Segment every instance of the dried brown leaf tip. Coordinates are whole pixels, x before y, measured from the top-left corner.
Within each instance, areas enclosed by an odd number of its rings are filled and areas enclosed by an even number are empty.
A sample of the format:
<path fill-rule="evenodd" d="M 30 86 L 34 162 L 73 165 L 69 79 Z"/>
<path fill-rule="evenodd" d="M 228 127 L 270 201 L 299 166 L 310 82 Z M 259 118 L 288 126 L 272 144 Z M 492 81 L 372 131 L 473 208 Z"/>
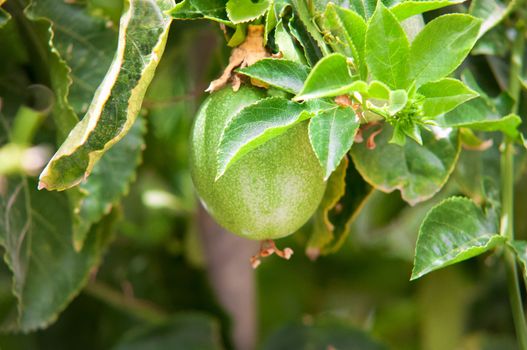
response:
<path fill-rule="evenodd" d="M 237 74 L 233 74 L 234 69 L 247 67 L 262 59 L 270 56 L 264 45 L 264 25 L 248 25 L 247 34 L 245 41 L 237 47 L 232 50 L 229 62 L 222 75 L 217 79 L 211 82 L 209 86 L 206 90 L 208 92 L 214 92 L 224 87 L 232 76 L 232 85 L 234 92 L 239 89 L 241 82 L 240 78 Z"/>
<path fill-rule="evenodd" d="M 278 247 L 277 249 L 275 242 L 272 240 L 262 240 L 260 246 L 259 252 L 250 259 L 251 265 L 255 270 L 261 263 L 261 258 L 264 258 L 274 254 L 288 261 L 294 253 L 292 249 L 287 247 L 281 251 Z"/>

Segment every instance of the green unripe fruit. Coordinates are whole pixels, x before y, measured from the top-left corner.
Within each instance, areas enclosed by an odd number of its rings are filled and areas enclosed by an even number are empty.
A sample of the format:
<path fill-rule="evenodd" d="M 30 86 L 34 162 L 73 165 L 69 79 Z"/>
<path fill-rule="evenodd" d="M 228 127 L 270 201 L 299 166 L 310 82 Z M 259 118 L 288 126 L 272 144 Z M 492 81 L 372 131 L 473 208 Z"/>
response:
<path fill-rule="evenodd" d="M 316 209 L 323 195 L 325 188 L 322 169 L 312 150 L 308 137 L 307 122 L 303 122 L 246 154 L 228 168 L 224 175 L 215 181 L 217 165 L 217 151 L 224 127 L 241 109 L 265 97 L 263 91 L 243 86 L 238 92 L 233 92 L 229 87 L 212 94 L 204 101 L 196 118 L 191 139 L 191 173 L 195 187 L 205 207 L 218 223 L 234 233 L 247 238 L 259 240 L 280 238 L 293 233 L 305 223 Z"/>

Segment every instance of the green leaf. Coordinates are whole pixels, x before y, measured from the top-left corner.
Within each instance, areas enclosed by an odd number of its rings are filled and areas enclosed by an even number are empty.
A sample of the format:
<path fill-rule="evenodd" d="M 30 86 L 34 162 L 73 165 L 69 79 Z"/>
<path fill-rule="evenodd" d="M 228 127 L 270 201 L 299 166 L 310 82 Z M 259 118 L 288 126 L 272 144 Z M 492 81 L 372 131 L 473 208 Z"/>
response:
<path fill-rule="evenodd" d="M 216 320 L 211 317 L 204 314 L 194 313 L 182 313 L 174 316 L 168 320 L 154 325 L 143 326 L 132 330 L 112 349 L 117 350 L 133 350 L 164 349 L 199 350 L 220 350 L 222 349 L 219 325 Z"/>
<path fill-rule="evenodd" d="M 401 89 L 400 90 L 390 91 L 389 98 L 389 102 L 387 108 L 389 114 L 391 115 L 395 115 L 405 107 L 408 101 L 408 96 L 406 91 Z"/>
<path fill-rule="evenodd" d="M 511 11 L 516 5 L 516 0 L 509 1 L 507 5 L 498 0 L 472 0 L 469 10 L 469 14 L 475 17 L 483 19 L 479 32 L 478 37 L 481 37 L 491 29 L 501 22 Z"/>
<path fill-rule="evenodd" d="M 0 243 L 5 249 L 4 259 L 13 274 L 13 292 L 17 299 L 16 320 L 4 320 L 4 328 L 11 330 L 32 331 L 45 327 L 56 320 L 57 316 L 78 293 L 87 281 L 89 274 L 100 261 L 104 248 L 108 242 L 111 220 L 99 225 L 92 230 L 82 251 L 76 252 L 71 244 L 72 228 L 72 219 L 68 199 L 65 194 L 37 190 L 35 181 L 18 177 L 9 177 L 7 181 L 7 188 L 4 194 L 0 193 Z"/>
<path fill-rule="evenodd" d="M 303 54 L 301 49 L 295 45 L 295 40 L 293 36 L 288 32 L 284 26 L 283 20 L 281 19 L 276 26 L 274 35 L 275 41 L 278 51 L 282 53 L 283 58 L 288 60 L 297 62 L 301 64 L 306 64 L 306 59 Z"/>
<path fill-rule="evenodd" d="M 465 85 L 464 83 L 456 79 L 450 78 L 443 78 L 443 79 L 425 84 L 420 87 L 417 92 L 423 95 L 425 98 L 423 105 L 424 117 L 434 117 L 452 110 L 461 104 L 469 100 L 476 98 L 479 94 Z"/>
<path fill-rule="evenodd" d="M 350 326 L 348 322 L 332 317 L 327 316 L 325 317 L 318 317 L 314 321 L 307 324 L 293 324 L 287 325 L 274 332 L 264 344 L 263 350 L 315 349 L 327 349 L 328 347 L 336 349 L 357 350 L 386 350 L 387 348 L 373 339 L 362 331 Z"/>
<path fill-rule="evenodd" d="M 99 88 L 85 117 L 73 129 L 66 140 L 45 168 L 40 177 L 39 187 L 51 190 L 63 190 L 78 184 L 89 175 L 95 164 L 107 150 L 126 135 L 136 118 L 146 90 L 153 76 L 156 67 L 163 52 L 171 20 L 167 15 L 159 15 L 172 6 L 173 0 L 159 0 L 155 2 L 148 2 L 133 0 L 123 15 L 121 21 L 117 53 L 107 75 Z"/>
<path fill-rule="evenodd" d="M 331 174 L 336 168 L 353 144 L 354 138 L 360 124 L 359 120 L 352 108 L 341 108 L 337 107 L 330 110 L 320 112 L 316 116 L 311 119 L 309 126 L 309 138 L 314 151 L 325 173 L 325 180 L 327 180 Z"/>
<path fill-rule="evenodd" d="M 497 219 L 491 214 L 485 213 L 471 200 L 461 197 L 451 197 L 432 208 L 425 218 L 420 228 L 417 242 L 414 266 L 411 279 L 416 279 L 430 272 L 468 259 L 488 251 L 504 242 L 505 238 L 498 234 Z"/>
<path fill-rule="evenodd" d="M 341 54 L 335 53 L 325 57 L 318 62 L 309 74 L 301 91 L 294 99 L 295 101 L 334 96 L 341 95 L 356 90 L 364 90 L 368 87 L 365 82 L 355 80 L 351 75 L 348 68 L 346 57 Z"/>
<path fill-rule="evenodd" d="M 0 28 L 2 28 L 11 18 L 10 14 L 6 12 L 6 11 L 1 8 L 0 9 Z"/>
<path fill-rule="evenodd" d="M 356 144 L 352 147 L 351 152 L 356 168 L 365 180 L 377 189 L 388 193 L 397 189 L 401 191 L 401 195 L 404 200 L 412 205 L 429 199 L 443 187 L 453 170 L 460 151 L 460 145 L 458 139 L 457 132 L 452 130 L 436 130 L 436 134 L 426 130 L 422 131 L 422 146 L 413 142 L 406 142 L 403 147 L 389 143 L 393 128 L 385 123 L 382 131 L 374 140 L 376 145 L 374 149 L 368 149 L 366 142 Z M 363 134 L 365 141 L 370 137 L 375 128 L 368 128 Z"/>
<path fill-rule="evenodd" d="M 50 21 L 53 31 L 52 42 L 56 51 L 71 70 L 71 85 L 67 94 L 68 98 L 62 108 L 69 108 L 70 103 L 76 113 L 85 113 L 98 85 L 103 79 L 111 63 L 117 44 L 117 30 L 107 26 L 107 20 L 90 15 L 88 7 L 49 0 L 34 0 L 26 12 L 32 18 L 42 18 Z M 87 179 L 80 189 L 73 189 L 68 192 L 73 210 L 79 214 L 74 217 L 73 239 L 76 249 L 80 250 L 92 224 L 98 221 L 127 190 L 129 182 L 134 180 L 136 167 L 142 151 L 142 123 L 138 122 L 128 135 L 105 155 L 94 167 L 94 176 Z M 77 121 L 75 116 L 74 124 L 56 124 L 64 138 Z M 97 60 L 86 60 L 86 57 L 97 57 Z M 66 80 L 70 84 L 70 79 L 65 70 Z"/>
<path fill-rule="evenodd" d="M 405 0 L 407 1 L 402 1 L 394 5 L 390 10 L 400 22 L 413 16 L 437 9 L 462 3 L 467 0 L 420 0 Z"/>
<path fill-rule="evenodd" d="M 435 120 L 437 124 L 446 127 L 464 127 L 484 131 L 500 131 L 514 139 L 519 137 L 518 127 L 522 120 L 517 116 L 512 114 L 500 117 L 509 112 L 513 101 L 509 95 L 505 93 L 501 94 L 496 98 L 492 99 L 480 88 L 470 71 L 465 71 L 462 75 L 464 82 L 471 88 L 479 93 L 479 97 L 465 103 L 448 113 L 439 117 Z"/>
<path fill-rule="evenodd" d="M 49 42 L 53 44 L 54 52 L 60 55 L 61 63 L 66 63 L 71 71 L 67 76 L 69 89 L 64 91 L 67 97 L 64 104 L 72 107 L 76 114 L 80 115 L 87 112 L 89 103 L 111 64 L 117 46 L 118 34 L 116 28 L 107 26 L 107 20 L 93 16 L 87 6 L 73 5 L 52 0 L 34 0 L 26 12 L 30 18 L 39 19 L 45 19 L 51 26 L 53 34 Z M 63 140 L 78 121 L 78 117 L 60 132 L 64 134 Z M 86 57 L 97 57 L 91 60 Z M 62 125 L 56 125 L 62 129 Z"/>
<path fill-rule="evenodd" d="M 240 73 L 259 80 L 269 85 L 291 93 L 296 94 L 300 91 L 308 75 L 309 71 L 307 67 L 299 63 L 289 60 L 268 58 L 260 60 L 248 67 L 237 70 Z"/>
<path fill-rule="evenodd" d="M 73 241 L 76 249 L 80 251 L 91 226 L 107 214 L 128 190 L 130 183 L 135 180 L 136 169 L 140 162 L 144 144 L 145 123 L 140 117 L 134 124 L 127 135 L 106 153 L 101 160 L 95 166 L 91 175 L 86 182 L 82 183 L 79 187 L 81 194 L 75 203 L 74 212 L 78 215 L 74 215 Z"/>
<path fill-rule="evenodd" d="M 326 190 L 317 210 L 313 216 L 313 228 L 309 240 L 307 244 L 306 253 L 311 259 L 315 259 L 326 245 L 330 244 L 334 239 L 333 232 L 335 228 L 329 219 L 329 213 L 336 206 L 340 199 L 344 196 L 346 188 L 346 171 L 350 162 L 347 157 L 344 156 L 337 168 L 332 172 L 327 181 Z"/>
<path fill-rule="evenodd" d="M 519 240 L 515 240 L 511 242 L 508 242 L 509 244 L 512 248 L 516 256 L 517 260 L 522 268 L 522 272 L 525 279 L 527 279 L 527 241 Z"/>
<path fill-rule="evenodd" d="M 509 51 L 512 45 L 510 38 L 506 34 L 508 28 L 504 25 L 498 25 L 490 30 L 484 34 L 479 38 L 471 52 L 472 55 L 483 55 L 492 56 L 505 57 Z"/>
<path fill-rule="evenodd" d="M 237 25 L 234 33 L 230 38 L 227 44 L 230 47 L 236 47 L 240 45 L 244 42 L 246 38 L 247 24 L 243 23 L 238 25 Z"/>
<path fill-rule="evenodd" d="M 349 5 L 350 9 L 362 16 L 363 18 L 368 19 L 372 16 L 376 8 L 378 1 L 376 0 L 350 0 Z M 381 2 L 385 3 L 385 0 Z"/>
<path fill-rule="evenodd" d="M 270 0 L 228 0 L 226 6 L 227 14 L 232 23 L 237 24 L 241 23 L 245 23 L 256 19 L 264 15 L 268 10 L 270 6 Z"/>
<path fill-rule="evenodd" d="M 183 0 L 170 9 L 167 13 L 175 19 L 183 20 L 206 19 L 218 22 L 232 27 L 233 25 L 227 17 L 226 6 L 227 0 Z"/>
<path fill-rule="evenodd" d="M 337 6 L 329 2 L 322 18 L 324 29 L 330 33 L 333 37 L 330 41 L 330 46 L 336 51 L 349 57 L 353 57 L 354 65 L 357 71 L 363 80 L 367 80 L 367 68 L 364 57 L 365 55 L 365 43 L 366 23 L 362 17 L 353 11 Z"/>
<path fill-rule="evenodd" d="M 320 47 L 320 43 L 316 40 L 306 27 L 305 23 L 301 20 L 295 11 L 289 20 L 289 30 L 290 34 L 294 37 L 303 50 L 303 55 L 306 59 L 310 66 L 314 66 L 323 56 L 323 52 Z"/>
<path fill-rule="evenodd" d="M 449 14 L 438 17 L 427 24 L 421 32 L 416 37 L 412 43 L 410 50 L 410 69 L 409 82 L 415 81 L 418 87 L 428 82 L 438 80 L 452 73 L 463 61 L 474 45 L 478 37 L 481 20 L 469 15 L 461 14 Z"/>
<path fill-rule="evenodd" d="M 366 32 L 366 60 L 369 70 L 374 78 L 383 82 L 393 88 L 402 88 L 406 87 L 406 81 L 409 58 L 410 46 L 404 30 L 393 14 L 383 5 L 379 1 L 379 4 L 368 24 L 368 28 Z M 412 60 L 416 59 L 412 56 Z"/>
<path fill-rule="evenodd" d="M 261 100 L 242 109 L 239 113 L 235 115 L 225 128 L 218 149 L 216 181 L 227 171 L 228 167 L 252 150 L 269 140 L 280 135 L 298 123 L 309 118 L 310 114 L 305 111 L 303 106 L 299 104 L 280 97 L 273 97 Z"/>
<path fill-rule="evenodd" d="M 320 51 L 324 56 L 328 55 L 330 52 L 323 37 L 322 36 L 313 19 L 314 14 L 310 11 L 309 4 L 304 0 L 290 0 L 293 7 L 298 18 L 305 28 L 306 31 L 311 38 L 315 41 L 316 45 Z"/>
<path fill-rule="evenodd" d="M 522 122 L 521 118 L 513 113 L 500 118 L 496 115 L 484 100 L 483 98 L 477 98 L 462 105 L 450 112 L 436 119 L 437 124 L 443 127 L 464 127 L 476 130 L 485 131 L 500 131 L 514 139 L 519 136 L 518 127 Z"/>

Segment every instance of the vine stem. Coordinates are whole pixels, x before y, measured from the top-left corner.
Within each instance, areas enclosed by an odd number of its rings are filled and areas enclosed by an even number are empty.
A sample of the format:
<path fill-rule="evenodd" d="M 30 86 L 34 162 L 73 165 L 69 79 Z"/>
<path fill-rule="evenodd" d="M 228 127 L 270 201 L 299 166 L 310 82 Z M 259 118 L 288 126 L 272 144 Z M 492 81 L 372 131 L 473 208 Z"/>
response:
<path fill-rule="evenodd" d="M 509 241 L 514 240 L 514 218 L 513 214 L 514 210 L 514 148 L 513 141 L 509 137 L 505 137 L 501 157 L 502 206 L 500 229 L 500 234 L 504 236 Z M 527 325 L 521 297 L 516 258 L 511 249 L 505 249 L 504 256 L 504 260 L 507 272 L 507 281 L 510 304 L 517 337 L 520 349 L 527 350 Z M 517 36 L 515 39 L 512 51 L 509 81 L 509 93 L 514 100 L 514 103 L 510 113 L 518 113 L 521 88 L 519 77 L 522 67 L 523 52 L 525 47 L 524 26 L 523 22 L 520 20 L 517 26 Z"/>
<path fill-rule="evenodd" d="M 160 307 L 149 302 L 128 296 L 116 290 L 101 282 L 95 281 L 91 281 L 85 288 L 83 292 L 123 312 L 132 316 L 137 319 L 153 323 L 160 322 L 168 319 L 168 314 L 163 311 Z"/>
<path fill-rule="evenodd" d="M 501 160 L 502 196 L 501 234 L 511 241 L 514 239 L 513 215 L 514 167 L 514 148 L 511 141 L 507 139 L 505 142 Z M 510 304 L 518 342 L 521 350 L 527 350 L 527 326 L 520 291 L 520 286 L 515 255 L 510 249 L 505 249 L 504 255 L 504 259 L 507 272 L 507 281 Z"/>

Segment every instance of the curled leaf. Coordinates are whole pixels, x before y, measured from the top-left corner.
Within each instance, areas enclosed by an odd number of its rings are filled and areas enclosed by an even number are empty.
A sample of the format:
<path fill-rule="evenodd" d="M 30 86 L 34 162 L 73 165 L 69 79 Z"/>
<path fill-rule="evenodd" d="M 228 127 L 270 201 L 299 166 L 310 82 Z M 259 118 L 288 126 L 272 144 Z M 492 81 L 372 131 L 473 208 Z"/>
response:
<path fill-rule="evenodd" d="M 107 150 L 125 136 L 135 120 L 140 109 L 142 100 L 163 52 L 171 20 L 165 13 L 173 4 L 172 0 L 143 1 L 131 0 L 121 20 L 117 52 L 108 72 L 98 89 L 85 117 L 76 125 L 40 176 L 39 188 L 45 188 L 49 190 L 63 190 L 78 184 L 90 174 L 95 164 Z"/>

